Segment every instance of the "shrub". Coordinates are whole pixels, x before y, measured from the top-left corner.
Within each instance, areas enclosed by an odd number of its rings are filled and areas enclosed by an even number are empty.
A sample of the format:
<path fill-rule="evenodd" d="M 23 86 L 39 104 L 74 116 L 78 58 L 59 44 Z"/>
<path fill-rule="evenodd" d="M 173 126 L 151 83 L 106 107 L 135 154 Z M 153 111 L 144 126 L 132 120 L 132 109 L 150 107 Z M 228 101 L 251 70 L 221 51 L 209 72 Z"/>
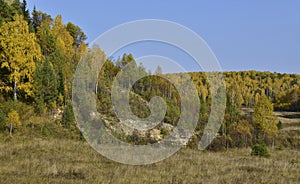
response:
<path fill-rule="evenodd" d="M 266 158 L 270 157 L 270 155 L 267 148 L 265 144 L 256 144 L 252 146 L 252 150 L 251 155 L 254 156 L 266 157 Z"/>
<path fill-rule="evenodd" d="M 41 129 L 41 132 L 43 136 L 47 137 L 51 135 L 51 132 L 47 126 L 43 126 Z"/>
<path fill-rule="evenodd" d="M 20 121 L 24 121 L 28 119 L 33 116 L 34 116 L 34 110 L 32 106 L 30 105 L 19 101 L 17 102 L 10 100 L 6 100 L 8 101 L 1 102 L 0 105 L 0 111 L 7 115 L 12 111 L 16 110 L 17 111 L 20 118 Z"/>
<path fill-rule="evenodd" d="M 283 128 L 283 125 L 281 121 L 280 120 L 277 124 L 278 131 L 279 130 Z"/>
<path fill-rule="evenodd" d="M 7 114 L 13 110 L 14 109 L 18 109 L 17 107 L 17 103 L 13 101 L 9 100 L 8 101 L 4 101 L 0 103 L 0 111 L 1 111 L 5 114 Z"/>
<path fill-rule="evenodd" d="M 21 123 L 19 119 L 19 115 L 17 111 L 13 110 L 10 112 L 9 112 L 6 118 L 6 124 L 9 128 L 10 126 L 10 135 L 12 132 L 13 128 L 17 128 L 21 126 Z"/>

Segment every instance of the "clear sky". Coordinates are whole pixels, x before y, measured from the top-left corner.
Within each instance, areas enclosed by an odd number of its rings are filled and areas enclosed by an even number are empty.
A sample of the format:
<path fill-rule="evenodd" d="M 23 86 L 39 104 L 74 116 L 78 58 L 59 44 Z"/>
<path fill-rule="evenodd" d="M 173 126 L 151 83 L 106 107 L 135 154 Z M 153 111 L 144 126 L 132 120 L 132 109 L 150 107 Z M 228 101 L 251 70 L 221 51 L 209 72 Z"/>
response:
<path fill-rule="evenodd" d="M 285 1 L 267 0 L 253 0 L 243 1 L 233 0 L 213 1 L 189 0 L 185 1 L 181 0 L 133 0 L 123 1 L 109 0 L 105 1 L 99 0 L 27 0 L 28 6 L 31 10 L 35 4 L 37 9 L 46 12 L 54 17 L 58 14 L 61 14 L 65 23 L 70 21 L 80 26 L 89 37 L 88 42 L 91 42 L 107 30 L 120 24 L 130 21 L 142 19 L 162 19 L 176 22 L 185 26 L 196 32 L 206 41 L 217 57 L 224 71 L 241 70 L 248 70 L 271 71 L 285 73 L 300 73 L 300 1 L 294 0 Z M 137 46 L 127 50 L 132 51 L 135 57 L 139 57 L 148 52 L 143 50 L 141 46 Z M 195 71 L 196 69 L 190 66 L 189 71 Z M 172 48 L 167 51 L 170 55 Z M 143 49 L 149 50 L 150 46 Z M 184 57 L 179 56 L 182 61 Z"/>

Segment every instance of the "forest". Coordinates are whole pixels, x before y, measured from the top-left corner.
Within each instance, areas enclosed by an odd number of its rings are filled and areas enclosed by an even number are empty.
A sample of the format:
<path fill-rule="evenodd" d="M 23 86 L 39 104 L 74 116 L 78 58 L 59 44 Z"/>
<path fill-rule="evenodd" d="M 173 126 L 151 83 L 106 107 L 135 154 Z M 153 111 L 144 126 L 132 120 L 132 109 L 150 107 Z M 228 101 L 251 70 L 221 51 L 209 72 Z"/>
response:
<path fill-rule="evenodd" d="M 176 77 L 182 74 L 165 74 L 159 66 L 152 74 L 141 64 L 137 63 L 133 55 L 128 52 L 116 59 L 111 59 L 101 50 L 101 46 L 90 45 L 86 42 L 87 36 L 80 27 L 70 22 L 64 23 L 61 15 L 54 17 L 35 8 L 31 13 L 28 9 L 26 1 L 14 0 L 10 3 L 0 0 L 0 134 L 1 142 L 5 143 L 20 139 L 29 140 L 34 138 L 84 141 L 84 137 L 77 127 L 72 106 L 72 84 L 77 66 L 83 56 L 92 55 L 103 57 L 105 61 L 104 67 L 99 71 L 97 90 L 97 109 L 101 118 L 112 135 L 128 143 L 144 145 L 161 141 L 164 137 L 169 135 L 176 125 L 181 112 L 180 105 L 182 99 L 173 84 L 166 80 L 162 76 Z M 295 118 L 299 118 L 296 112 L 300 112 L 300 75 L 283 73 L 254 71 L 231 71 L 222 73 L 226 83 L 226 107 L 225 116 L 217 136 L 207 148 L 208 151 L 216 152 L 238 148 L 255 150 L 256 147 L 298 150 L 300 149 L 300 142 L 299 131 L 289 132 L 281 131 L 285 126 L 282 119 L 294 114 Z M 126 86 L 132 86 L 130 93 L 130 108 L 135 115 L 142 118 L 148 117 L 151 113 L 149 105 L 150 100 L 156 96 L 162 97 L 167 105 L 166 113 L 162 122 L 154 128 L 144 132 L 134 129 L 130 129 L 123 126 L 114 111 L 111 95 L 113 82 L 125 66 L 132 62 L 136 70 L 148 76 L 141 79 L 134 84 L 130 80 L 135 73 L 124 73 L 119 82 Z M 196 128 L 185 148 L 196 151 L 211 111 L 211 100 L 212 96 L 206 72 L 190 72 L 189 75 L 198 92 L 200 111 Z M 268 153 L 256 153 L 252 150 L 252 153 L 268 157 Z M 284 111 L 287 115 L 277 115 Z M 78 171 L 70 171 L 72 175 Z"/>
<path fill-rule="evenodd" d="M 25 118 L 26 108 L 32 109 L 35 116 L 44 116 L 56 120 L 52 123 L 58 124 L 67 129 L 75 125 L 71 100 L 72 82 L 77 64 L 85 53 L 90 54 L 92 53 L 105 58 L 105 63 L 99 74 L 97 88 L 97 106 L 100 116 L 107 118 L 114 124 L 118 121 L 114 112 L 110 98 L 112 83 L 120 71 L 132 61 L 139 72 L 148 74 L 148 77 L 143 78 L 134 84 L 130 84 L 130 79 L 134 73 L 124 74 L 122 85 L 132 85 L 132 89 L 130 95 L 130 103 L 132 111 L 139 117 L 146 117 L 150 115 L 148 103 L 154 96 L 161 96 L 167 103 L 166 115 L 160 126 L 155 128 L 160 131 L 160 135 L 153 136 L 150 132 L 147 133 L 148 137 L 140 137 L 139 132 L 132 130 L 123 135 L 115 134 L 132 143 L 144 144 L 157 141 L 169 133 L 180 115 L 180 97 L 172 84 L 160 76 L 165 75 L 173 76 L 181 74 L 164 74 L 159 66 L 153 74 L 145 69 L 142 64 L 137 64 L 132 54 L 125 54 L 114 60 L 108 59 L 98 46 L 89 47 L 85 41 L 87 37 L 80 27 L 70 22 L 64 25 L 61 14 L 54 18 L 46 13 L 34 9 L 31 15 L 26 6 L 26 1 L 21 2 L 15 1 L 10 5 L 1 0 L 0 39 L 1 62 L 0 79 L 1 101 L 0 116 L 2 133 L 25 130 L 29 120 Z M 267 144 L 274 143 L 274 138 L 278 137 L 278 130 L 280 123 L 273 114 L 273 110 L 299 112 L 300 108 L 300 76 L 296 74 L 286 74 L 252 71 L 243 71 L 239 72 L 223 72 L 226 83 L 227 104 L 225 117 L 218 136 L 210 147 L 216 147 L 221 148 L 250 146 L 254 143 L 261 141 Z M 210 111 L 211 96 L 209 88 L 209 83 L 205 72 L 189 73 L 197 89 L 201 108 L 199 114 L 197 129 L 190 144 L 193 145 L 201 136 L 201 131 L 208 119 Z M 243 113 L 243 109 L 254 109 L 253 115 Z"/>

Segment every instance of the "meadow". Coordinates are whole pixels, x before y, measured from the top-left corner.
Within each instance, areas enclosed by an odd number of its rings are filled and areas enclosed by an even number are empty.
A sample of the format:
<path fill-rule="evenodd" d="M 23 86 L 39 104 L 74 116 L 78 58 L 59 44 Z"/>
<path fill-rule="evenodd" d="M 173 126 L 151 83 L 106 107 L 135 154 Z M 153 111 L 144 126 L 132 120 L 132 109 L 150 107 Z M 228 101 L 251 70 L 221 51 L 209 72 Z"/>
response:
<path fill-rule="evenodd" d="M 230 149 L 226 151 L 215 152 L 207 151 L 200 151 L 184 148 L 169 158 L 161 162 L 149 165 L 137 166 L 124 165 L 109 160 L 98 153 L 94 150 L 83 140 L 78 140 L 66 138 L 37 138 L 28 136 L 18 136 L 1 140 L 0 147 L 0 179 L 1 183 L 105 183 L 153 183 L 188 184 L 193 183 L 197 184 L 204 183 L 300 183 L 300 151 L 283 148 L 269 148 L 270 158 L 257 157 L 251 156 L 251 148 L 237 149 Z"/>

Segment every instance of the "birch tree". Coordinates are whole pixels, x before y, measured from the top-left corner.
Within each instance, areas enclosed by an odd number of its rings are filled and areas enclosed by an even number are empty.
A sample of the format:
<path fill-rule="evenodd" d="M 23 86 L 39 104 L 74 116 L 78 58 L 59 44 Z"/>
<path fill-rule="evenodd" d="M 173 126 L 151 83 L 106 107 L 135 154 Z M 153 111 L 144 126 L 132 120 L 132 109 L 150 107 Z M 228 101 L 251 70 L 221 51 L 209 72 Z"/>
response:
<path fill-rule="evenodd" d="M 0 84 L 0 90 L 8 92 L 13 92 L 13 97 L 16 102 L 17 100 L 18 92 L 21 91 L 25 93 L 25 96 L 33 96 L 33 74 L 35 70 L 35 62 L 41 60 L 41 53 L 40 48 L 36 41 L 35 35 L 29 32 L 28 23 L 19 15 L 15 15 L 13 21 L 5 23 L 1 26 L 0 31 L 0 69 L 7 70 L 7 76 L 5 76 L 7 80 Z"/>

